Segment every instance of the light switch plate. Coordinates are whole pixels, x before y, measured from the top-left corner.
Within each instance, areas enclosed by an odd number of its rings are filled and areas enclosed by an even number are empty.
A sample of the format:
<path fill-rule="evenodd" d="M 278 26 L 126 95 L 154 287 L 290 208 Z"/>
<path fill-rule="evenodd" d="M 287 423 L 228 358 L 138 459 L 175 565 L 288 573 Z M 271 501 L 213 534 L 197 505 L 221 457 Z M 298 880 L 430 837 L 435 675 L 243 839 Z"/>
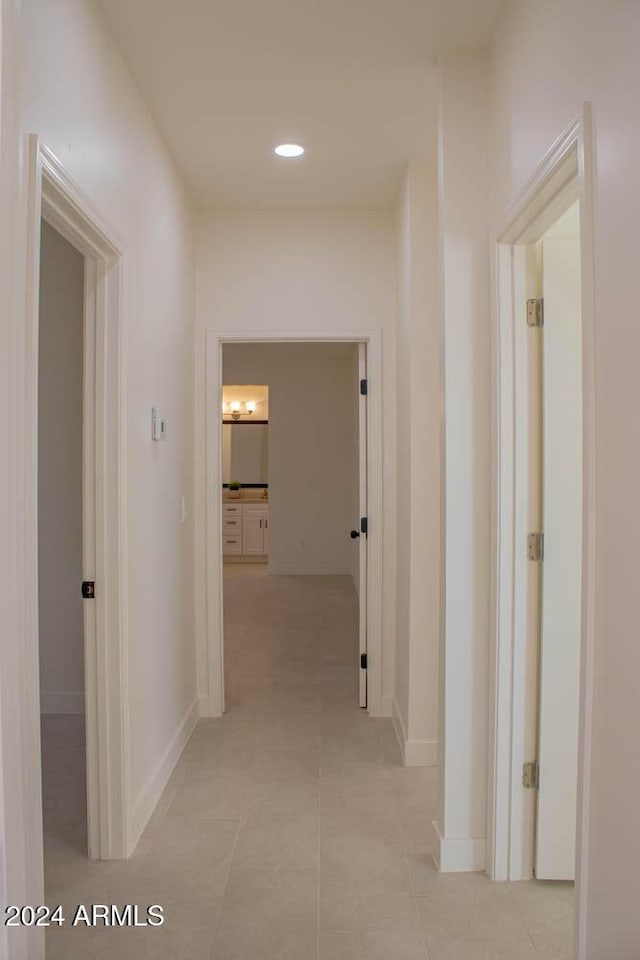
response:
<path fill-rule="evenodd" d="M 166 435 L 166 422 L 159 414 L 157 408 L 153 407 L 152 410 L 152 440 L 157 441 L 165 440 Z"/>

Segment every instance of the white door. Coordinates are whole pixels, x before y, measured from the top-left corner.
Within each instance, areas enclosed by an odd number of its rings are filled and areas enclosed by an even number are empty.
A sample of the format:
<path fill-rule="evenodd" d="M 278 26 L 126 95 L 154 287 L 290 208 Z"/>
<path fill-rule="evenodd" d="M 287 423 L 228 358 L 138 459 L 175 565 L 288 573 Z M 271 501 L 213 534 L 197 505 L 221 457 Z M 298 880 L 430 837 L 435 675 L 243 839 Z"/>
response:
<path fill-rule="evenodd" d="M 264 517 L 251 514 L 245 514 L 243 518 L 242 547 L 242 553 L 245 555 L 263 555 L 264 551 L 264 534 L 263 529 L 264 521 Z"/>
<path fill-rule="evenodd" d="M 545 235 L 542 242 L 544 316 L 543 337 L 543 506 L 544 556 L 542 567 L 539 728 L 539 782 L 536 837 L 536 876 L 540 879 L 573 880 L 575 875 L 575 856 L 581 608 L 582 469 L 582 424 L 581 323 L 579 212 L 577 203 Z"/>
<path fill-rule="evenodd" d="M 358 390 L 358 441 L 359 445 L 358 474 L 359 519 L 368 517 L 367 500 L 367 395 L 360 386 L 367 383 L 366 360 L 366 344 L 358 344 L 358 375 L 359 379 Z M 367 672 L 366 668 L 367 646 L 367 535 L 361 531 L 358 541 L 358 558 L 359 632 L 359 704 L 362 708 L 367 706 Z"/>

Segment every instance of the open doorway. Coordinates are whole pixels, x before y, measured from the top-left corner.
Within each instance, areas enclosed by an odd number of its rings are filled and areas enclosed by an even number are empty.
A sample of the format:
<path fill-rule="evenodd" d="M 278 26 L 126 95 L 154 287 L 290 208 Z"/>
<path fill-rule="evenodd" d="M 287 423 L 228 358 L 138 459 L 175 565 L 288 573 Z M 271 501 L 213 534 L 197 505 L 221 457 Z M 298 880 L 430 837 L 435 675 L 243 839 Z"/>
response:
<path fill-rule="evenodd" d="M 25 555 L 25 638 L 22 648 L 24 685 L 17 700 L 15 721 L 22 731 L 23 757 L 14 786 L 22 801 L 27 880 L 35 903 L 45 903 L 45 862 L 59 852 L 57 867 L 69 867 L 72 858 L 111 859 L 126 857 L 131 851 L 128 784 L 125 662 L 126 644 L 124 536 L 123 365 L 124 340 L 121 319 L 122 244 L 47 147 L 35 135 L 28 138 L 28 221 L 27 226 L 24 439 L 24 492 L 27 520 Z M 39 954 L 44 928 L 31 929 L 34 955 Z M 47 878 L 64 875 L 55 866 Z"/>
<path fill-rule="evenodd" d="M 581 954 L 585 928 L 584 870 L 587 842 L 583 809 L 588 796 L 593 634 L 592 600 L 594 495 L 593 482 L 593 321 L 590 166 L 587 110 L 556 142 L 513 208 L 497 249 L 498 313 L 497 459 L 496 648 L 494 683 L 495 705 L 490 823 L 491 843 L 490 872 L 494 879 L 517 881 L 512 888 L 530 920 L 531 929 L 555 955 L 569 958 Z"/>
<path fill-rule="evenodd" d="M 513 875 L 512 891 L 527 921 L 534 942 L 552 950 L 555 957 L 571 960 L 573 955 L 574 901 L 578 791 L 579 712 L 582 581 L 582 375 L 580 220 L 578 203 L 574 203 L 545 230 L 540 240 L 522 247 L 528 287 L 521 314 L 526 317 L 526 384 L 529 416 L 527 434 L 528 491 L 524 508 L 529 519 L 527 537 L 527 622 L 520 640 L 527 658 L 522 689 L 515 690 L 516 710 L 522 713 L 528 753 L 520 768 L 519 791 L 523 806 L 521 875 Z"/>
<path fill-rule="evenodd" d="M 224 588 L 224 652 L 227 712 L 266 710 L 266 700 L 294 705 L 306 713 L 318 700 L 322 684 L 334 683 L 337 696 L 366 707 L 366 659 L 360 657 L 361 634 L 366 642 L 366 454 L 360 471 L 361 443 L 366 452 L 366 394 L 359 391 L 365 346 L 352 343 L 233 343 L 222 347 L 222 503 L 221 530 Z"/>
<path fill-rule="evenodd" d="M 206 589 L 203 607 L 206 623 L 200 647 L 200 708 L 202 716 L 219 717 L 225 712 L 223 601 L 224 568 L 222 546 L 223 489 L 222 484 L 222 428 L 223 348 L 238 345 L 279 345 L 300 346 L 359 345 L 358 357 L 366 358 L 366 379 L 358 404 L 366 407 L 367 429 L 366 451 L 361 448 L 358 455 L 366 460 L 366 510 L 359 518 L 349 514 L 346 540 L 359 555 L 366 549 L 366 591 L 361 590 L 357 605 L 366 609 L 366 655 L 358 669 L 366 670 L 367 712 L 373 717 L 386 716 L 383 689 L 382 600 L 383 592 L 383 543 L 382 376 L 381 330 L 351 332 L 340 330 L 301 334 L 297 331 L 274 333 L 231 333 L 210 329 L 206 333 Z M 274 562 L 272 505 L 275 488 L 273 473 L 273 451 L 269 449 L 269 566 L 272 574 L 287 574 L 286 569 L 276 567 Z M 309 400 L 308 385 L 303 385 L 292 406 L 304 424 L 305 405 Z M 357 529 L 358 519 L 367 519 L 366 538 Z M 250 383 L 267 383 L 265 376 L 246 377 Z M 304 552 L 296 549 L 295 571 L 300 572 L 299 554 Z M 270 422 L 275 417 L 270 390 Z M 229 373 L 227 382 L 238 383 L 238 377 Z M 355 489 L 355 478 L 351 478 L 349 489 Z M 355 538 L 351 541 L 350 530 L 355 530 Z M 360 578 L 365 569 L 358 566 Z M 309 507 L 309 501 L 302 498 L 302 503 Z M 355 375 L 355 351 L 353 357 Z"/>
<path fill-rule="evenodd" d="M 38 581 L 41 741 L 45 877 L 63 850 L 87 856 L 87 803 L 83 601 L 80 588 L 83 576 L 83 472 L 84 289 L 85 257 L 44 220 L 41 228 L 39 304 L 38 391 Z"/>

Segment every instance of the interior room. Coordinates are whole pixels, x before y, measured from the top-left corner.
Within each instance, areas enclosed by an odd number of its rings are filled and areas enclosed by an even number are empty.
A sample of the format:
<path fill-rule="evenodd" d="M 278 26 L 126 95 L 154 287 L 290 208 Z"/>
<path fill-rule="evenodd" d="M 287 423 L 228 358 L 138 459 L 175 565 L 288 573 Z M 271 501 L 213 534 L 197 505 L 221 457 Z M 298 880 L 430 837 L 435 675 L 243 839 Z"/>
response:
<path fill-rule="evenodd" d="M 348 686 L 357 680 L 357 542 L 350 532 L 359 523 L 358 455 L 358 346 L 353 344 L 239 343 L 223 345 L 222 432 L 222 548 L 224 564 L 224 648 L 227 712 L 257 709 L 251 692 L 262 700 L 268 687 L 280 686 L 283 697 L 292 696 L 296 671 L 313 699 L 317 695 L 325 644 L 330 642 L 314 619 L 325 602 L 344 607 L 345 676 L 341 681 Z M 289 636 L 289 663 L 278 627 Z M 254 692 L 258 679 L 263 689 Z"/>
<path fill-rule="evenodd" d="M 85 704 L 83 603 L 80 591 L 83 578 L 83 471 L 84 257 L 44 220 L 41 228 L 39 310 L 38 509 L 38 557 L 39 581 L 38 602 L 44 851 L 45 883 L 62 861 L 88 857 L 87 826 Z"/>
<path fill-rule="evenodd" d="M 222 385 L 222 475 L 223 489 L 222 546 L 226 575 L 266 572 L 269 553 L 269 458 L 269 388 L 265 385 Z M 234 564 L 251 564 L 241 567 Z"/>

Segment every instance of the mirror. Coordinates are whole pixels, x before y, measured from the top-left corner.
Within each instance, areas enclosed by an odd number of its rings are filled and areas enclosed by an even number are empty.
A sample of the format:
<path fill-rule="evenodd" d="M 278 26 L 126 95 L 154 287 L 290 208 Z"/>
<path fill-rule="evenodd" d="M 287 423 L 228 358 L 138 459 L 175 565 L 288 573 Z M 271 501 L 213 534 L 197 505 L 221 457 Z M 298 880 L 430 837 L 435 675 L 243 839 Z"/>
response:
<path fill-rule="evenodd" d="M 223 484 L 236 480 L 243 485 L 268 486 L 268 424 L 243 421 L 234 423 L 223 422 Z"/>

